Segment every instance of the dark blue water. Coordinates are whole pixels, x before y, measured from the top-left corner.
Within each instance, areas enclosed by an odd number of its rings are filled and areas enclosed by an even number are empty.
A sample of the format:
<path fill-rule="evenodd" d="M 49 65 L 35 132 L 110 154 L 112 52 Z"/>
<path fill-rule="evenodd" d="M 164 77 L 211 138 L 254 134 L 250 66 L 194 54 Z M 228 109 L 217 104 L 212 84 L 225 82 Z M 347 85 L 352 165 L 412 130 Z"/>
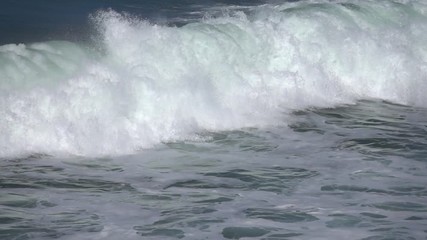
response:
<path fill-rule="evenodd" d="M 181 25 L 202 18 L 208 11 L 208 7 L 223 7 L 231 5 L 242 6 L 248 6 L 263 3 L 263 1 L 245 1 L 237 0 L 233 1 L 187 0 L 180 1 L 176 0 L 158 1 L 132 0 L 99 0 L 87 1 L 83 0 L 69 1 L 41 0 L 24 0 L 20 1 L 12 0 L 5 0 L 1 2 L 0 15 L 0 44 L 13 43 L 25 43 L 38 41 L 59 40 L 88 41 L 95 30 L 93 28 L 90 23 L 89 16 L 97 11 L 102 10 L 112 9 L 118 12 L 125 12 L 139 17 L 142 19 L 148 19 L 154 23 L 174 25 Z"/>

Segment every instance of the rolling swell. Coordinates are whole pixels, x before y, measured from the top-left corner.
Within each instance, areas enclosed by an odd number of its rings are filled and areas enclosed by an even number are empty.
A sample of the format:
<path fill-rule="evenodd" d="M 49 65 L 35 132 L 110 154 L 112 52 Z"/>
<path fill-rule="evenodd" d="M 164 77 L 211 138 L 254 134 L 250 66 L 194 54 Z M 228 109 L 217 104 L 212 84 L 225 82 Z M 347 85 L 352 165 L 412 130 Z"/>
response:
<path fill-rule="evenodd" d="M 353 102 L 360 99 L 381 99 L 401 104 L 427 107 L 427 65 L 427 5 L 414 1 L 403 3 L 386 1 L 360 3 L 355 0 L 337 3 L 301 2 L 254 7 L 246 13 L 235 11 L 221 17 L 204 19 L 181 27 L 169 27 L 157 25 L 112 11 L 97 12 L 92 18 L 100 33 L 99 51 L 69 42 L 47 42 L 24 45 L 9 44 L 0 47 L 0 133 L 0 157 L 34 153 L 92 155 L 125 154 L 166 141 L 198 138 L 195 132 L 227 130 L 248 127 L 260 127 L 273 124 L 286 124 L 286 117 L 291 111 L 312 107 L 329 107 Z"/>

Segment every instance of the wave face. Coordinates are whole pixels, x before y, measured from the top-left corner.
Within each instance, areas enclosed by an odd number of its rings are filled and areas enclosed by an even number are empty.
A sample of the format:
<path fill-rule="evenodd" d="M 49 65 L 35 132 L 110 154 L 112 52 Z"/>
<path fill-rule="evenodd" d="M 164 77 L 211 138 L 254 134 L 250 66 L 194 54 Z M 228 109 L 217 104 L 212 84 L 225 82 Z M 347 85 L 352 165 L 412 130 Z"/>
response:
<path fill-rule="evenodd" d="M 246 13 L 230 10 L 226 16 L 206 19 L 180 27 L 171 27 L 156 25 L 111 11 L 97 13 L 93 18 L 100 32 L 99 51 L 69 42 L 47 42 L 24 45 L 0 45 L 0 157 L 37 153 L 83 155 L 90 156 L 97 155 L 126 154 L 166 141 L 196 138 L 195 132 L 213 131 L 286 124 L 288 113 L 309 107 L 328 107 L 351 103 L 360 99 L 379 99 L 427 108 L 427 5 L 416 1 L 398 2 L 380 1 L 315 2 L 311 1 L 254 7 Z"/>

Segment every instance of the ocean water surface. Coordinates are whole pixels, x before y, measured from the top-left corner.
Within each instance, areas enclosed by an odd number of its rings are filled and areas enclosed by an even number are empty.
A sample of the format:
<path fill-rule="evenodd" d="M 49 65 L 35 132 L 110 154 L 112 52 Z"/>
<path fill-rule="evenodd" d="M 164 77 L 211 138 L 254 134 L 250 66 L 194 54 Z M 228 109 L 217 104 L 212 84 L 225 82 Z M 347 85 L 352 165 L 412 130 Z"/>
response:
<path fill-rule="evenodd" d="M 269 239 L 362 239 L 366 240 L 405 239 L 427 239 L 427 4 L 424 0 L 391 1 L 322 1 L 163 1 L 111 0 L 59 2 L 51 0 L 22 1 L 4 0 L 0 7 L 0 239 Z"/>

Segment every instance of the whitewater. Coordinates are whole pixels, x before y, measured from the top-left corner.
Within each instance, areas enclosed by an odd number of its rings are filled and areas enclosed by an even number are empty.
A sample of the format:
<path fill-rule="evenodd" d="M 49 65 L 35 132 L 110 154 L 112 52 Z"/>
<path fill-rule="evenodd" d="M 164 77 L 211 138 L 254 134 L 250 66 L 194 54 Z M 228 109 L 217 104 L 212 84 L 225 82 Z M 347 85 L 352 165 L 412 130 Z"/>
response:
<path fill-rule="evenodd" d="M 24 37 L 18 42 L 9 42 L 0 46 L 0 239 L 263 239 L 267 240 L 290 239 L 427 239 L 427 4 L 424 0 L 379 1 L 327 0 L 299 1 L 224 1 L 165 3 L 132 0 L 77 2 L 68 6 L 76 24 L 87 23 L 78 34 L 48 35 L 39 41 Z M 24 5 L 47 9 L 43 14 L 58 17 L 65 7 L 52 2 L 34 3 L 24 2 L 20 11 L 6 15 L 0 9 L 0 18 L 18 24 L 26 22 Z M 71 26 L 59 21 L 46 26 L 67 31 Z M 13 39 L 13 32 L 2 31 L 0 40 Z M 12 0 L 0 4 L 2 9 L 15 9 Z M 16 36 L 39 36 L 35 28 Z M 0 21 L 0 31 L 7 28 Z"/>
<path fill-rule="evenodd" d="M 161 26 L 112 11 L 100 11 L 91 17 L 99 32 L 95 46 L 86 46 L 64 41 L 56 41 L 27 44 L 9 44 L 0 47 L 1 102 L 0 147 L 1 157 L 39 153 L 49 154 L 96 155 L 127 154 L 165 142 L 188 139 L 198 139 L 197 132 L 217 131 L 283 124 L 283 118 L 291 112 L 312 107 L 329 107 L 353 103 L 361 99 L 380 99 L 413 106 L 426 106 L 427 68 L 427 43 L 426 5 L 421 3 L 369 2 L 362 3 L 315 3 L 307 2 L 255 7 L 248 13 L 232 10 L 225 16 L 206 19 L 180 27 Z"/>

